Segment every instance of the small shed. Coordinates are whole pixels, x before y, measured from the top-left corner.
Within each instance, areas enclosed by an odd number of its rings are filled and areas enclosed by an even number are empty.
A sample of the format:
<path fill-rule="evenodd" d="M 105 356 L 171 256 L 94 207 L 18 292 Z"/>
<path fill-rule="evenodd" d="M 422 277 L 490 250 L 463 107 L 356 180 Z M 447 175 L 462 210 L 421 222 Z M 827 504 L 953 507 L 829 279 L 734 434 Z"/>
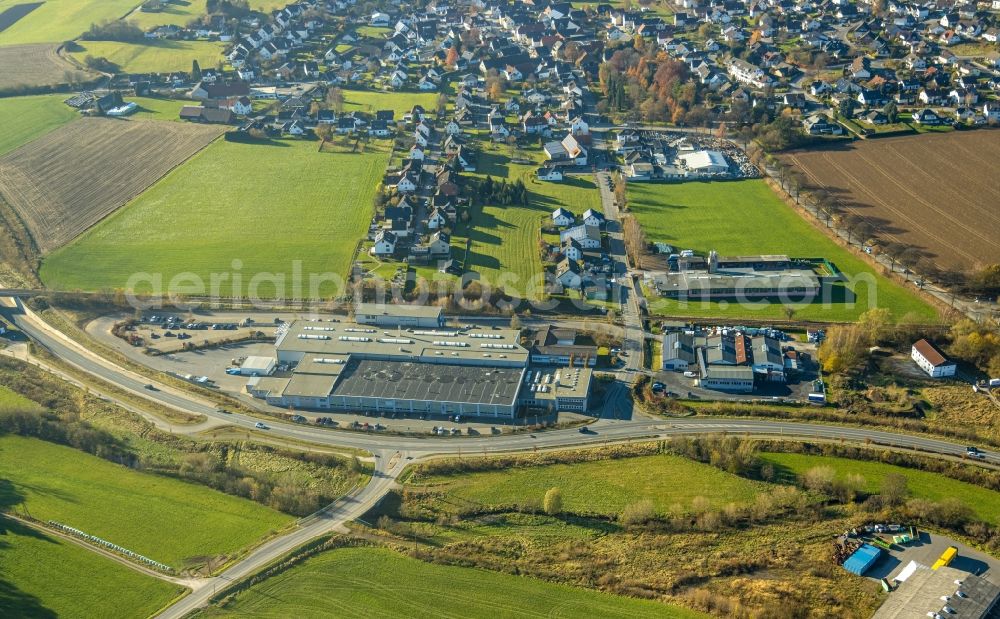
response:
<path fill-rule="evenodd" d="M 276 361 L 275 357 L 258 356 L 248 356 L 240 366 L 240 373 L 244 376 L 269 376 L 275 371 Z"/>
<path fill-rule="evenodd" d="M 882 550 L 870 544 L 863 544 L 861 547 L 849 556 L 843 565 L 846 570 L 857 575 L 862 575 L 876 563 L 882 554 Z"/>

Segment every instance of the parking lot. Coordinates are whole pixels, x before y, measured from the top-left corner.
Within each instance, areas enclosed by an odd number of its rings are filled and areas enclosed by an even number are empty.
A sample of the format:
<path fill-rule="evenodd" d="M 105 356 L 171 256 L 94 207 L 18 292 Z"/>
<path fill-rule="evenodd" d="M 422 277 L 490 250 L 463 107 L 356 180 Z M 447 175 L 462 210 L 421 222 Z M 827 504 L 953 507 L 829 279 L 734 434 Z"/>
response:
<path fill-rule="evenodd" d="M 995 574 L 1000 573 L 1000 561 L 967 546 L 950 537 L 921 530 L 917 539 L 905 545 L 893 544 L 891 551 L 885 551 L 877 563 L 863 575 L 875 579 L 885 578 L 890 582 L 912 561 L 928 566 L 932 565 L 948 547 L 955 546 L 958 550 L 958 554 L 949 566 L 973 574 L 981 575 L 988 572 Z"/>

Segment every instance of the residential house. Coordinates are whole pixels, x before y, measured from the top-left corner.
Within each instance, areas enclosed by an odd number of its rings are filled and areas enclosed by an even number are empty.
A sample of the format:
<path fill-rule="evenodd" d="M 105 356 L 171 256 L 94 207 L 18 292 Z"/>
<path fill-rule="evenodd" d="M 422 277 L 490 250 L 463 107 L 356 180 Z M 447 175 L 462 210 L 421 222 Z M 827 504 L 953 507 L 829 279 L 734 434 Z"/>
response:
<path fill-rule="evenodd" d="M 432 257 L 439 258 L 446 258 L 450 256 L 451 252 L 450 239 L 450 234 L 441 230 L 439 230 L 431 235 L 430 240 L 427 246 Z"/>
<path fill-rule="evenodd" d="M 392 232 L 381 230 L 376 235 L 374 244 L 370 252 L 376 256 L 390 256 L 394 254 L 397 240 L 396 236 Z"/>
<path fill-rule="evenodd" d="M 561 227 L 569 226 L 574 224 L 576 220 L 575 214 L 561 206 L 552 212 L 551 217 L 554 225 Z"/>
<path fill-rule="evenodd" d="M 582 216 L 583 224 L 600 228 L 604 226 L 605 222 L 605 218 L 603 214 L 593 209 L 587 209 Z"/>
<path fill-rule="evenodd" d="M 552 166 L 543 166 L 536 171 L 536 175 L 539 180 L 550 181 L 559 181 L 563 180 L 563 176 L 562 172 L 558 167 Z"/>
<path fill-rule="evenodd" d="M 583 224 L 566 229 L 560 232 L 560 242 L 564 242 L 568 238 L 576 239 L 584 250 L 596 249 L 600 249 L 602 244 L 601 233 L 599 227 Z"/>
<path fill-rule="evenodd" d="M 582 271 L 578 262 L 569 258 L 565 258 L 556 265 L 556 279 L 564 288 L 573 289 L 580 289 L 582 284 Z"/>
<path fill-rule="evenodd" d="M 913 120 L 918 124 L 927 125 L 940 125 L 945 121 L 935 112 L 928 108 L 924 108 L 913 113 L 912 116 Z"/>

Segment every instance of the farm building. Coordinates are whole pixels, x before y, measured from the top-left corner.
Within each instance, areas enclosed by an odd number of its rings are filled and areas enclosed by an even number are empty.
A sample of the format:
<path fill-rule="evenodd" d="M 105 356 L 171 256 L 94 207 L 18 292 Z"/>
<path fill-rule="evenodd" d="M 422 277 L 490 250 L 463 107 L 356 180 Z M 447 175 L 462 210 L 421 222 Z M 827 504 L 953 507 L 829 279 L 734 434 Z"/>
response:
<path fill-rule="evenodd" d="M 876 563 L 881 556 L 882 550 L 869 544 L 864 544 L 849 556 L 843 565 L 846 570 L 857 575 L 862 575 Z"/>
<path fill-rule="evenodd" d="M 247 393 L 277 406 L 323 410 L 378 411 L 513 418 L 525 407 L 549 410 L 587 410 L 591 377 L 590 368 L 533 370 L 529 365 L 529 351 L 519 344 L 519 330 L 492 328 L 401 328 L 386 332 L 360 323 L 299 320 L 280 331 L 276 344 L 277 361 L 296 365 L 291 377 L 254 377 L 247 383 Z M 387 315 L 358 311 L 377 320 L 408 320 L 407 313 L 392 319 Z M 419 319 L 432 320 L 430 311 Z"/>
<path fill-rule="evenodd" d="M 922 369 L 933 378 L 941 378 L 955 375 L 957 365 L 948 359 L 932 344 L 925 339 L 921 339 L 912 345 L 911 353 L 911 357 L 917 364 Z"/>

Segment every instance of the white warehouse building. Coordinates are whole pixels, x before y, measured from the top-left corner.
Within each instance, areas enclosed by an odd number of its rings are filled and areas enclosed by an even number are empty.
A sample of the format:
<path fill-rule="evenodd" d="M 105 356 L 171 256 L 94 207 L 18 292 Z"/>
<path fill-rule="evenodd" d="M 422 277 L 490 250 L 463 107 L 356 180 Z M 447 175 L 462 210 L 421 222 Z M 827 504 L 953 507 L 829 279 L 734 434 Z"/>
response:
<path fill-rule="evenodd" d="M 366 411 L 414 414 L 453 415 L 514 419 L 520 410 L 533 409 L 551 412 L 562 410 L 587 411 L 592 377 L 591 368 L 530 368 L 530 352 L 520 344 L 520 331 L 498 327 L 434 328 L 377 328 L 373 325 L 352 322 L 299 320 L 280 330 L 275 344 L 278 363 L 296 366 L 290 374 L 250 378 L 246 392 L 275 406 L 323 410 Z M 392 321 L 389 315 L 379 320 Z"/>
<path fill-rule="evenodd" d="M 678 155 L 678 159 L 682 161 L 691 174 L 698 175 L 706 175 L 727 174 L 730 170 L 729 165 L 721 152 L 713 150 L 701 150 L 693 152 Z"/>

